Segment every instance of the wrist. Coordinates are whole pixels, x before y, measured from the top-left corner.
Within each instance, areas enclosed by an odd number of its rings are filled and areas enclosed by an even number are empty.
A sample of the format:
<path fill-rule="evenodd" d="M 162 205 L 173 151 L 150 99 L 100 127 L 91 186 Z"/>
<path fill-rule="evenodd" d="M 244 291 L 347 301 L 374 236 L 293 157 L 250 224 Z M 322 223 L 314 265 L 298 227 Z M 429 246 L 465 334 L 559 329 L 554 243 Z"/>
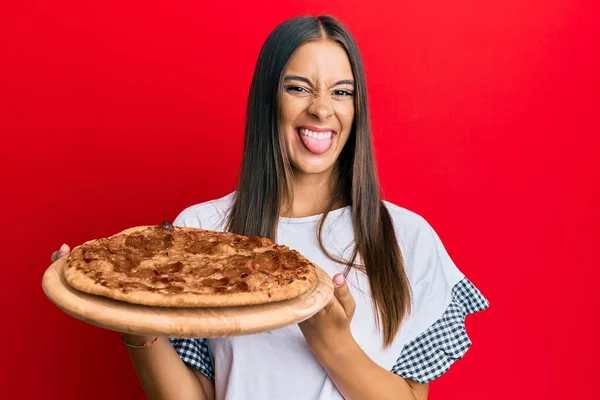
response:
<path fill-rule="evenodd" d="M 142 347 L 148 347 L 153 344 L 158 338 L 155 336 L 148 336 L 136 335 L 125 333 L 121 333 L 121 338 L 123 342 L 126 346 L 135 348 Z"/>
<path fill-rule="evenodd" d="M 325 341 L 319 341 L 310 344 L 313 351 L 319 359 L 336 358 L 346 355 L 353 352 L 359 347 L 350 331 L 349 331 L 336 335 L 333 340 Z"/>
<path fill-rule="evenodd" d="M 351 335 L 345 335 L 339 338 L 335 343 L 325 346 L 313 350 L 316 358 L 326 371 L 329 376 L 346 376 L 356 370 L 356 365 L 363 362 L 365 353 Z"/>

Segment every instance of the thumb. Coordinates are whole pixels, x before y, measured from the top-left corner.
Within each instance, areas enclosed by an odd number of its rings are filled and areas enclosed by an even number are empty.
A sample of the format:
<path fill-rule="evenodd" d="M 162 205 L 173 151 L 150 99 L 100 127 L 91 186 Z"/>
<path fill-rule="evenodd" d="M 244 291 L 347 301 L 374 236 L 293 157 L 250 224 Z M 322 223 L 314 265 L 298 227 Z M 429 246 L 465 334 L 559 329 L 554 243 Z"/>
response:
<path fill-rule="evenodd" d="M 70 247 L 66 244 L 62 244 L 58 252 L 61 257 L 68 254 L 70 251 Z"/>
<path fill-rule="evenodd" d="M 345 313 L 348 318 L 352 318 L 355 310 L 355 301 L 350 291 L 346 280 L 343 274 L 337 274 L 333 277 L 334 289 L 334 294 L 337 299 L 344 309 Z"/>
<path fill-rule="evenodd" d="M 51 257 L 51 261 L 54 262 L 62 257 L 66 255 L 70 252 L 70 248 L 67 244 L 63 244 L 59 249 L 53 253 Z"/>

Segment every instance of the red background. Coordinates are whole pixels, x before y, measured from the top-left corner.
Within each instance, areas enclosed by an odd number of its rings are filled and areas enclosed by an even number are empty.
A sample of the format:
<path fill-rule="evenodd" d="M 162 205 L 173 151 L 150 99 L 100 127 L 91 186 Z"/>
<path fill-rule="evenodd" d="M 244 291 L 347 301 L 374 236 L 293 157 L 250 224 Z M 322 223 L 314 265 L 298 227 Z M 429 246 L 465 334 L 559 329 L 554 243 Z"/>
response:
<path fill-rule="evenodd" d="M 47 301 L 39 285 L 51 253 L 64 242 L 74 245 L 137 224 L 155 223 L 174 216 L 186 206 L 225 194 L 233 188 L 242 148 L 244 109 L 253 67 L 262 42 L 279 21 L 299 14 L 328 12 L 338 16 L 353 32 L 365 58 L 379 168 L 386 198 L 423 215 L 437 229 L 457 264 L 491 301 L 491 309 L 468 319 L 469 332 L 474 344 L 468 355 L 432 386 L 430 399 L 589 399 L 595 391 L 599 353 L 594 325 L 599 305 L 597 255 L 600 195 L 599 141 L 600 63 L 598 8 L 593 1 L 454 0 L 386 1 L 314 1 L 206 2 L 183 0 L 175 2 L 105 1 L 85 5 L 78 1 L 25 1 L 4 3 L 0 18 L 0 106 L 3 248 L 1 307 L 2 399 L 143 399 L 143 395 L 118 336 L 68 317 Z"/>

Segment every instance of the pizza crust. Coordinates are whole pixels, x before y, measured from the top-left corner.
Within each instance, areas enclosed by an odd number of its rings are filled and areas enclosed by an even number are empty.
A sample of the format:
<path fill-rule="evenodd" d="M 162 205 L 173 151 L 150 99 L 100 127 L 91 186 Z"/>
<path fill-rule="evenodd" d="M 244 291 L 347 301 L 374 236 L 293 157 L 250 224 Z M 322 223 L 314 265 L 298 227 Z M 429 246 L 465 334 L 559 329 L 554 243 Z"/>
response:
<path fill-rule="evenodd" d="M 185 293 L 167 294 L 139 291 L 124 292 L 110 289 L 98 284 L 92 279 L 74 269 L 64 271 L 65 278 L 71 287 L 84 292 L 136 304 L 165 307 L 223 307 L 257 305 L 293 299 L 304 293 L 314 290 L 318 281 L 316 277 L 309 276 L 306 281 L 296 280 L 288 286 L 261 291 L 232 293 L 228 294 L 189 294 Z"/>
<path fill-rule="evenodd" d="M 91 240 L 77 247 L 69 254 L 63 273 L 64 278 L 68 284 L 76 290 L 117 300 L 142 305 L 164 307 L 224 307 L 257 305 L 293 299 L 302 294 L 313 290 L 317 286 L 318 280 L 316 272 L 316 266 L 296 251 L 292 251 L 283 246 L 278 246 L 266 239 L 260 239 L 277 247 L 294 253 L 301 264 L 308 267 L 294 275 L 294 279 L 290 283 L 269 285 L 264 289 L 256 289 L 245 291 L 209 293 L 186 292 L 184 283 L 183 293 L 162 293 L 159 288 L 153 286 L 152 291 L 141 289 L 130 289 L 126 290 L 105 286 L 85 272 L 84 265 L 90 272 L 90 263 L 84 261 L 82 249 L 88 246 L 98 244 L 99 240 Z M 115 241 L 118 246 L 124 246 L 127 236 L 158 228 L 154 226 L 139 226 L 124 230 L 106 239 Z M 214 235 L 243 240 L 248 240 L 244 236 L 227 233 L 208 231 L 195 228 L 175 228 L 193 233 L 208 232 Z M 101 271 L 104 264 L 97 262 L 100 267 L 93 265 Z M 248 279 L 252 281 L 252 274 Z"/>

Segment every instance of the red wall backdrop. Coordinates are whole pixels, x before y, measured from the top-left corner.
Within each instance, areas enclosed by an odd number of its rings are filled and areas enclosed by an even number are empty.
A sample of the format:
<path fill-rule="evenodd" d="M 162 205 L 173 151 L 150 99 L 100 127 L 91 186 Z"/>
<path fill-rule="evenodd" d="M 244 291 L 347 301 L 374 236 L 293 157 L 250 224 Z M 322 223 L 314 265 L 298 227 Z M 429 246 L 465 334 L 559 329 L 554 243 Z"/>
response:
<path fill-rule="evenodd" d="M 206 2 L 183 0 L 175 2 L 109 1 L 30 1 L 6 2 L 0 15 L 0 109 L 2 196 L 1 211 L 3 255 L 0 301 L 3 325 L 0 335 L 0 396 L 4 399 L 140 399 L 144 397 L 117 334 L 84 324 L 63 314 L 44 297 L 40 283 L 51 252 L 64 242 L 74 245 L 137 224 L 154 223 L 173 217 L 187 205 L 222 195 L 233 188 L 242 147 L 244 105 L 255 60 L 265 36 L 283 19 L 300 14 L 328 12 L 337 16 L 353 31 L 366 61 L 378 161 L 386 198 L 422 214 L 436 227 L 458 265 L 490 299 L 492 308 L 467 320 L 474 345 L 465 358 L 431 387 L 431 399 L 481 400 L 496 399 L 577 399 L 594 397 L 599 353 L 594 326 L 600 304 L 597 288 L 600 188 L 599 146 L 600 64 L 598 8 L 593 1 L 532 1 L 515 0 L 313 1 Z"/>

